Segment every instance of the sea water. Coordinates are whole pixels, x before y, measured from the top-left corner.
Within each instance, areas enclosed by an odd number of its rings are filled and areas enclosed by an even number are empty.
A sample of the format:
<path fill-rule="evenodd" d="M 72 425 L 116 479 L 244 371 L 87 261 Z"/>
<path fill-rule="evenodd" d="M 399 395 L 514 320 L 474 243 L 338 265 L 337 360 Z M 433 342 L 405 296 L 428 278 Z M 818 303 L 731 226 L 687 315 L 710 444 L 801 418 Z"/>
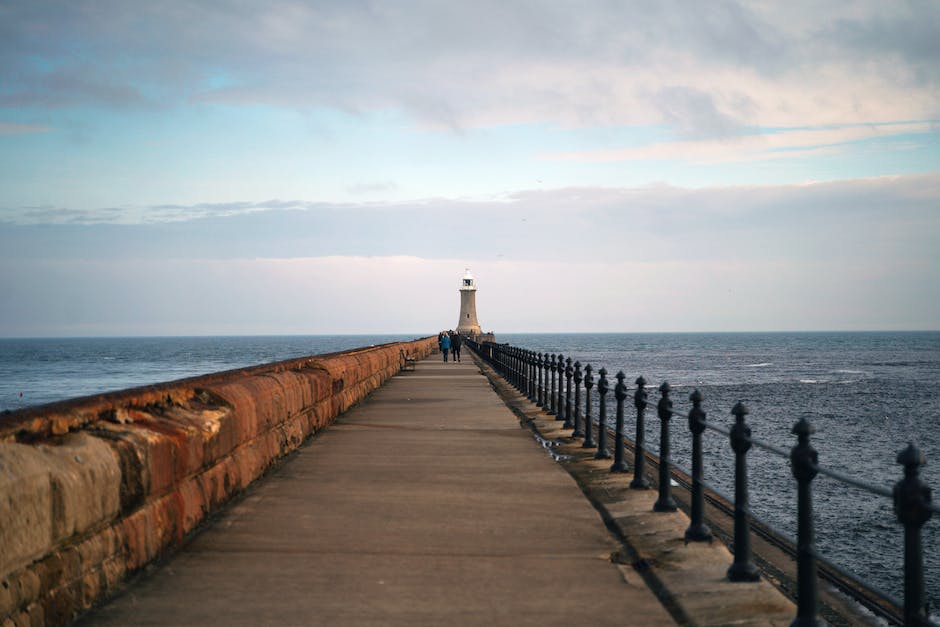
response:
<path fill-rule="evenodd" d="M 322 335 L 318 336 L 251 336 L 18 339 L 0 339 L 0 411 L 9 410 L 82 396 L 311 355 L 327 353 L 397 341 L 412 340 L 415 336 L 395 335 Z"/>
<path fill-rule="evenodd" d="M 648 381 L 647 444 L 657 452 L 660 426 L 655 409 L 660 383 L 669 381 L 676 410 L 686 412 L 693 389 L 702 391 L 708 421 L 726 428 L 732 424 L 731 407 L 741 400 L 751 409 L 746 419 L 755 437 L 788 451 L 797 441 L 790 431 L 797 420 L 806 417 L 817 428 L 811 442 L 819 452 L 819 464 L 887 489 L 903 476 L 895 456 L 911 441 L 921 448 L 928 460 L 921 477 L 937 492 L 940 488 L 940 332 L 819 333 L 500 334 L 496 340 L 536 351 L 559 353 L 593 367 L 595 376 L 605 366 L 613 390 L 616 372 L 623 371 L 632 396 L 635 378 L 642 376 Z M 281 360 L 413 338 L 401 335 L 335 336 L 29 339 L 0 339 L 0 411 L 91 394 Z M 813 483 L 818 550 L 830 560 L 897 597 L 902 597 L 903 535 L 889 500 L 820 476 Z M 752 509 L 758 517 L 794 537 L 796 492 L 788 461 L 755 447 L 748 455 Z M 733 457 L 727 437 L 707 430 L 704 439 L 706 480 L 727 494 L 733 493 Z M 924 526 L 924 552 L 928 594 L 933 608 L 940 606 L 940 520 L 939 516 Z M 672 459 L 677 466 L 689 469 L 690 438 L 686 420 L 672 419 Z M 635 412 L 629 402 L 626 410 L 628 436 L 632 436 Z M 610 393 L 608 414 L 612 421 L 614 401 Z"/>

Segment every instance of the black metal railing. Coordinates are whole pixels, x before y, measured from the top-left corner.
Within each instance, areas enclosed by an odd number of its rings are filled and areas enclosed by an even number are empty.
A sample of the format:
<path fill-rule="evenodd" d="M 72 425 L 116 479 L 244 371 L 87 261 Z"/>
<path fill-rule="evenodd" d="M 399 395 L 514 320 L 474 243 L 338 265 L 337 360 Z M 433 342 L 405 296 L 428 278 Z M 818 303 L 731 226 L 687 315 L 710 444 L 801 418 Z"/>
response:
<path fill-rule="evenodd" d="M 684 538 L 686 542 L 712 541 L 713 534 L 704 521 L 705 489 L 733 505 L 733 562 L 726 573 L 729 581 L 756 581 L 761 575 L 751 556 L 751 513 L 748 494 L 747 455 L 753 446 L 789 461 L 797 487 L 797 534 L 795 539 L 765 523 L 760 523 L 795 547 L 797 566 L 797 613 L 792 625 L 818 625 L 819 563 L 891 604 L 903 609 L 902 615 L 884 613 L 884 606 L 868 606 L 884 618 L 907 625 L 937 625 L 929 620 L 925 592 L 921 527 L 940 509 L 932 503 L 931 490 L 918 476 L 926 458 L 913 443 L 898 453 L 896 462 L 904 467 L 903 476 L 891 489 L 864 482 L 818 464 L 818 456 L 809 439 L 815 429 L 805 417 L 795 423 L 791 432 L 798 440 L 789 452 L 753 436 L 745 418 L 750 410 L 740 401 L 730 411 L 736 420 L 729 430 L 707 420 L 703 406 L 704 398 L 698 388 L 688 397 L 693 406 L 686 412 L 674 410 L 670 385 L 665 381 L 659 386 L 660 398 L 656 406 L 660 424 L 657 486 L 659 493 L 653 509 L 661 513 L 678 509 L 671 495 L 672 478 L 676 477 L 670 457 L 670 419 L 677 416 L 687 417 L 691 440 L 690 524 Z M 893 501 L 894 512 L 904 531 L 904 597 L 903 602 L 855 577 L 816 552 L 812 508 L 812 482 L 819 474 Z M 505 344 L 470 342 L 471 347 L 524 395 L 573 430 L 572 437 L 583 438 L 582 447 L 598 449 L 594 458 L 608 458 L 606 396 L 609 390 L 606 368 L 600 367 L 596 387 L 599 398 L 598 435 L 595 442 L 591 392 L 595 386 L 592 365 L 573 364 L 560 355 L 541 353 Z M 704 480 L 702 439 L 707 429 L 728 437 L 734 454 L 734 496 L 730 499 Z M 632 489 L 650 489 L 645 468 L 646 456 L 656 457 L 645 445 L 645 412 L 650 403 L 644 377 L 635 379 L 634 406 L 636 411 Z M 624 406 L 628 395 L 622 370 L 615 385 L 616 419 L 612 472 L 626 472 Z"/>

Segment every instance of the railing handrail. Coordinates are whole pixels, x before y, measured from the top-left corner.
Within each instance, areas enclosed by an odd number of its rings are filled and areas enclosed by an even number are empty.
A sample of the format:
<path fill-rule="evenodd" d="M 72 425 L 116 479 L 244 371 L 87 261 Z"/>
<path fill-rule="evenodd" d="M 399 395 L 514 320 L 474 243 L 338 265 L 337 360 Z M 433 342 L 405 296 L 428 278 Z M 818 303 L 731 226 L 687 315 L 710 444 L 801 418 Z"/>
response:
<path fill-rule="evenodd" d="M 623 446 L 623 403 L 632 389 L 637 414 L 637 438 L 634 444 L 634 477 L 630 487 L 649 488 L 642 469 L 646 453 L 655 454 L 643 444 L 644 414 L 647 409 L 656 409 L 661 428 L 659 456 L 659 498 L 654 506 L 655 511 L 675 510 L 669 491 L 673 474 L 669 457 L 669 420 L 676 416 L 688 417 L 693 436 L 693 466 L 691 474 L 681 468 L 692 480 L 692 524 L 686 534 L 686 541 L 710 539 L 712 534 L 701 521 L 701 500 L 704 487 L 734 506 L 735 525 L 734 562 L 727 573 L 730 580 L 754 580 L 760 575 L 750 559 L 750 519 L 755 519 L 764 527 L 789 542 L 795 543 L 792 537 L 753 515 L 748 504 L 745 456 L 752 445 L 788 460 L 799 489 L 797 560 L 799 594 L 798 620 L 815 620 L 817 587 L 816 560 L 895 606 L 903 605 L 894 598 L 867 581 L 854 576 L 817 553 L 813 541 L 812 517 L 810 513 L 811 481 L 818 474 L 876 495 L 893 499 L 897 520 L 905 526 L 905 579 L 904 624 L 931 624 L 924 603 L 922 550 L 920 546 L 920 527 L 940 508 L 931 501 L 929 488 L 918 478 L 919 469 L 926 461 L 913 443 L 898 455 L 897 462 L 905 466 L 904 477 L 891 489 L 854 478 L 818 463 L 815 451 L 809 443 L 809 436 L 815 429 L 803 418 L 792 429 L 800 442 L 789 451 L 753 436 L 745 419 L 750 410 L 740 402 L 732 409 L 736 422 L 728 429 L 708 420 L 699 408 L 702 398 L 697 388 L 692 394 L 693 408 L 688 410 L 675 407 L 669 395 L 673 389 L 665 381 L 659 388 L 661 397 L 656 405 L 650 402 L 645 379 L 638 376 L 635 389 L 623 385 L 625 375 L 619 371 L 615 391 L 617 406 L 616 446 Z M 546 370 L 546 396 L 550 383 L 551 397 L 544 399 L 545 410 L 565 420 L 565 428 L 574 428 L 576 436 L 584 435 L 583 447 L 598 447 L 596 457 L 610 457 L 605 445 L 607 432 L 605 396 L 610 388 L 604 367 L 599 369 L 598 392 L 600 400 L 599 443 L 593 442 L 590 392 L 594 384 L 591 366 L 586 364 L 584 382 L 585 395 L 584 434 L 577 433 L 580 425 L 580 407 L 576 404 L 574 410 L 575 422 L 571 424 L 571 359 L 569 354 L 566 370 L 561 355 L 542 353 L 505 344 L 488 343 L 481 355 L 496 365 L 503 375 L 534 402 L 542 398 L 536 391 L 534 377 L 542 382 L 542 368 Z M 700 436 L 707 429 L 729 437 L 736 456 L 735 498 L 731 499 L 703 480 L 701 465 Z M 619 452 L 610 472 L 624 472 L 624 465 Z M 575 375 L 575 393 L 579 393 L 582 379 Z M 563 387 L 565 377 L 568 383 L 567 395 Z M 555 374 L 559 381 L 556 400 Z M 478 349 L 485 345 L 471 342 Z"/>

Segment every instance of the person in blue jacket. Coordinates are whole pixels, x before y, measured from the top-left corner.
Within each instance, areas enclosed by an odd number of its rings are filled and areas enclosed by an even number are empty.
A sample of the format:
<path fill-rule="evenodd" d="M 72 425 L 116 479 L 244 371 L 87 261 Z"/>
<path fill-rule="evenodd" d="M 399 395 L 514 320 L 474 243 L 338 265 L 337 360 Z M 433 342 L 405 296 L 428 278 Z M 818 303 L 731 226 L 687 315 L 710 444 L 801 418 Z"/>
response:
<path fill-rule="evenodd" d="M 451 343 L 449 335 L 447 333 L 443 333 L 440 342 L 440 348 L 443 355 L 443 361 L 445 364 L 448 360 L 448 353 L 451 347 Z"/>

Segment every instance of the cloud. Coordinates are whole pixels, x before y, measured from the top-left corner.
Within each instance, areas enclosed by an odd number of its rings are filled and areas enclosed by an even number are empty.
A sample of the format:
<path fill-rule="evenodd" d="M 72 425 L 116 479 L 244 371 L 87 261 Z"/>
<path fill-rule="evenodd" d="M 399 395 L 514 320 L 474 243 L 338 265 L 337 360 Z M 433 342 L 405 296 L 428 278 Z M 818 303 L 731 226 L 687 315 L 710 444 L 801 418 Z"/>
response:
<path fill-rule="evenodd" d="M 52 128 L 44 125 L 26 124 L 0 121 L 0 135 L 15 135 L 37 133 L 48 132 L 52 130 Z"/>
<path fill-rule="evenodd" d="M 828 40 L 832 48 L 841 51 L 846 55 L 883 56 L 895 63 L 903 72 L 901 78 L 913 85 L 932 84 L 935 88 L 940 81 L 940 39 L 937 35 L 936 25 L 940 22 L 940 5 L 930 0 L 914 0 L 907 3 L 907 11 L 887 11 L 874 14 L 865 19 L 853 18 L 844 18 L 820 26 L 820 36 Z"/>
<path fill-rule="evenodd" d="M 714 117 L 713 122 L 695 125 L 700 128 L 711 127 L 716 131 L 706 138 L 653 143 L 642 146 L 627 148 L 543 153 L 540 158 L 551 161 L 604 162 L 638 160 L 674 160 L 698 164 L 708 164 L 786 158 L 803 155 L 840 152 L 860 142 L 872 140 L 910 141 L 920 143 L 935 141 L 940 128 L 936 122 L 911 122 L 838 125 L 813 128 L 778 128 L 761 133 L 752 129 L 722 127 L 724 121 L 720 115 L 713 116 L 706 106 L 704 117 Z M 723 129 L 729 136 L 721 137 Z"/>
<path fill-rule="evenodd" d="M 194 102 L 284 107 L 307 110 L 323 107 L 352 112 L 399 110 L 422 126 L 449 130 L 519 123 L 551 123 L 574 126 L 666 124 L 684 137 L 715 137 L 751 128 L 937 119 L 937 40 L 931 28 L 939 19 L 935 2 L 887 3 L 869 0 L 847 6 L 798 3 L 665 1 L 561 3 L 480 1 L 471 6 L 415 0 L 390 4 L 281 1 L 263 4 L 228 2 L 198 5 L 164 2 L 137 8 L 114 0 L 93 5 L 11 2 L 0 10 L 0 102 L 12 106 L 86 105 L 130 109 Z"/>
<path fill-rule="evenodd" d="M 359 183 L 351 185 L 346 188 L 349 193 L 357 195 L 381 194 L 381 193 L 394 191 L 398 189 L 397 183 L 390 181 L 385 181 L 383 182 Z"/>
<path fill-rule="evenodd" d="M 753 127 L 744 123 L 753 107 L 747 98 L 743 97 L 735 106 L 736 111 L 721 110 L 717 104 L 713 95 L 694 88 L 670 86 L 659 90 L 653 98 L 663 117 L 664 122 L 675 129 L 680 137 L 728 138 L 753 133 Z"/>
<path fill-rule="evenodd" d="M 940 241 L 940 172 L 924 175 L 865 179 L 797 185 L 684 188 L 662 185 L 631 188 L 574 188 L 526 191 L 489 199 L 429 199 L 417 202 L 332 204 L 297 201 L 236 202 L 205 205 L 140 208 L 135 215 L 149 217 L 132 221 L 120 210 L 89 212 L 82 222 L 74 212 L 42 208 L 19 223 L 0 223 L 0 259 L 96 259 L 107 260 L 183 258 L 198 259 L 289 258 L 315 256 L 414 256 L 430 259 L 457 257 L 480 261 L 505 260 L 536 262 L 591 259 L 597 263 L 691 261 L 740 262 L 801 260 L 823 266 L 835 259 L 904 259 L 940 270 L 936 241 Z"/>

